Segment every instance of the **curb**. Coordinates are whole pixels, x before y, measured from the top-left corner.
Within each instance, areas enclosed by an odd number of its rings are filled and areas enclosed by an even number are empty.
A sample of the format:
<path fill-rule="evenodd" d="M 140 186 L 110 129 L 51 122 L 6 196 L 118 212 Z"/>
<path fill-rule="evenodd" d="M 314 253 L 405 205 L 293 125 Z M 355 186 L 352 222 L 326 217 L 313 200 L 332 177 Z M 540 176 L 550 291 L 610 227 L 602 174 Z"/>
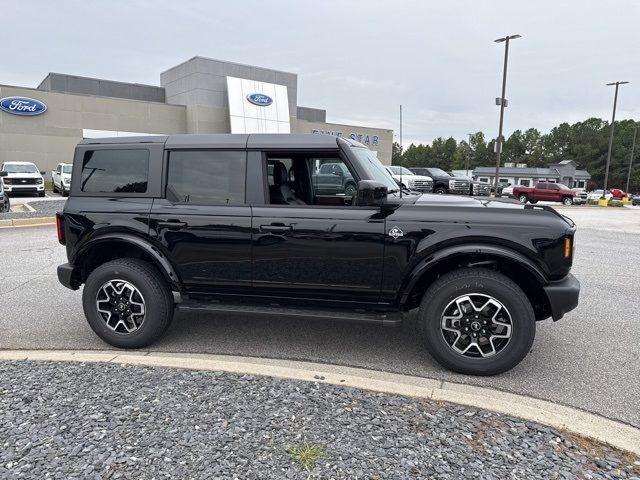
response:
<path fill-rule="evenodd" d="M 140 366 L 177 368 L 267 376 L 345 386 L 366 390 L 446 402 L 488 410 L 534 422 L 592 439 L 640 456 L 640 429 L 574 408 L 555 404 L 551 402 L 483 387 L 479 387 L 413 376 L 389 373 L 372 370 L 299 361 L 292 361 L 223 355 L 167 353 L 142 351 L 0 350 L 0 360 L 101 362 Z"/>
<path fill-rule="evenodd" d="M 0 219 L 0 228 L 14 227 L 31 226 L 44 225 L 55 224 L 56 220 L 54 215 L 51 217 L 46 217 L 24 218 L 4 219 Z"/>

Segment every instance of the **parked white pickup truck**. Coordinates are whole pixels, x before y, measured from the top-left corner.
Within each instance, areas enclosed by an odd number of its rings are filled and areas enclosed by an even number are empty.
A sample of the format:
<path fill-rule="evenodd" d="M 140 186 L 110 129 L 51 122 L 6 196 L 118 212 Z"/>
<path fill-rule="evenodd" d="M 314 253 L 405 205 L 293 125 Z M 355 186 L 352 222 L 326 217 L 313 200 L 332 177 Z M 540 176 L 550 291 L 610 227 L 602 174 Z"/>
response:
<path fill-rule="evenodd" d="M 40 172 L 35 164 L 30 162 L 9 161 L 2 164 L 0 170 L 7 173 L 2 179 L 4 190 L 7 194 L 24 193 L 36 193 L 41 197 L 45 197 L 45 189 L 43 175 L 46 172 Z"/>
<path fill-rule="evenodd" d="M 72 165 L 73 164 L 59 163 L 55 170 L 51 171 L 52 183 L 52 188 L 53 192 L 59 192 L 63 196 L 67 196 L 69 193 L 71 183 Z"/>

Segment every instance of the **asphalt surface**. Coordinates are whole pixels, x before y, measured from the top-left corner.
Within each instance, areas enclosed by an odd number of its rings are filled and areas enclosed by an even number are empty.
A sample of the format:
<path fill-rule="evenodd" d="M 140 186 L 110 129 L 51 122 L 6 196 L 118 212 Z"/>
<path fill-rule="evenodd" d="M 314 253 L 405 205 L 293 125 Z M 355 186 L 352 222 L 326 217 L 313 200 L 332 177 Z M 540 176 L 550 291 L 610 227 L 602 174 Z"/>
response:
<path fill-rule="evenodd" d="M 150 479 L 155 478 L 248 479 L 475 479 L 602 479 L 625 478 L 640 480 L 640 461 L 635 457 L 563 433 L 541 425 L 477 409 L 338 386 L 246 375 L 116 365 L 19 361 L 0 364 L 0 478 Z"/>
<path fill-rule="evenodd" d="M 402 328 L 396 329 L 319 320 L 305 321 L 273 318 L 199 314 L 177 315 L 169 331 L 153 348 L 160 351 L 228 354 L 296 359 L 363 367 L 498 388 L 580 408 L 640 427 L 640 325 L 640 266 L 640 208 L 605 208 L 574 207 L 560 210 L 575 219 L 579 227 L 573 272 L 582 283 L 580 306 L 557 323 L 546 321 L 539 323 L 532 351 L 518 367 L 502 375 L 489 378 L 469 377 L 448 372 L 437 365 L 427 354 L 418 337 L 414 314 L 409 314 Z M 86 323 L 81 306 L 81 293 L 68 290 L 58 284 L 55 271 L 57 265 L 66 261 L 64 248 L 56 242 L 54 226 L 0 229 L 0 258 L 3 276 L 0 280 L 0 349 L 104 349 L 109 347 L 96 337 Z"/>

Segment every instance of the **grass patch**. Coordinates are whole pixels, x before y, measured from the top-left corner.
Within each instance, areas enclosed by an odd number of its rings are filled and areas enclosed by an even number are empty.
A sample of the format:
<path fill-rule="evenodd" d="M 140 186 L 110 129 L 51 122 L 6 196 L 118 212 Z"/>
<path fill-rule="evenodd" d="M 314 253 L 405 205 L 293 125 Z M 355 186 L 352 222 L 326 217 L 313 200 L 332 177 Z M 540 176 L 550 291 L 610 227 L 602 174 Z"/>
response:
<path fill-rule="evenodd" d="M 317 461 L 325 454 L 320 446 L 306 444 L 298 447 L 291 447 L 287 452 L 295 462 L 301 465 L 307 473 L 307 480 L 312 479 L 312 471 Z"/>

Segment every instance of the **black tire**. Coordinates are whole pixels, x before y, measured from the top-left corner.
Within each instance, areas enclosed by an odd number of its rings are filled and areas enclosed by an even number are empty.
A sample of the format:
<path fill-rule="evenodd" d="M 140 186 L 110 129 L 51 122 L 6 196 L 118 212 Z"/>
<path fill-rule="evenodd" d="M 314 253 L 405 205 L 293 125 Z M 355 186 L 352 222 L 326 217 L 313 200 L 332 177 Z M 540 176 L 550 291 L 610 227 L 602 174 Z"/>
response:
<path fill-rule="evenodd" d="M 538 200 L 530 200 L 529 202 L 532 204 L 534 204 L 538 203 Z"/>
<path fill-rule="evenodd" d="M 464 268 L 447 273 L 433 283 L 423 297 L 419 311 L 419 321 L 428 352 L 441 365 L 453 371 L 465 374 L 486 376 L 502 373 L 516 366 L 530 351 L 535 336 L 536 322 L 532 306 L 523 291 L 509 278 L 495 271 L 478 268 Z M 512 329 L 511 337 L 504 347 L 492 356 L 484 357 L 471 357 L 460 353 L 452 348 L 445 338 L 441 326 L 442 317 L 448 305 L 460 296 L 474 293 L 492 297 L 505 306 L 511 318 Z"/>
<path fill-rule="evenodd" d="M 528 200 L 528 196 L 525 194 L 520 194 L 518 197 L 518 199 L 521 203 L 526 204 Z"/>
<path fill-rule="evenodd" d="M 568 206 L 572 205 L 573 203 L 573 201 L 571 197 L 567 196 L 568 197 L 563 197 L 562 200 L 563 205 Z"/>
<path fill-rule="evenodd" d="M 57 192 L 57 187 L 56 189 L 55 183 L 52 182 L 52 192 L 55 193 Z"/>
<path fill-rule="evenodd" d="M 9 212 L 10 210 L 10 200 L 8 196 L 8 195 L 3 194 L 0 198 L 0 212 Z"/>
<path fill-rule="evenodd" d="M 441 186 L 438 187 L 434 189 L 434 191 L 435 194 L 446 194 L 447 192 L 446 188 Z"/>
<path fill-rule="evenodd" d="M 45 195 L 45 191 L 40 191 L 42 192 L 38 192 L 38 196 L 40 197 L 44 197 Z"/>
<path fill-rule="evenodd" d="M 356 195 L 357 193 L 357 188 L 355 184 L 353 183 L 347 183 L 345 187 L 345 195 L 352 196 L 352 197 Z"/>
<path fill-rule="evenodd" d="M 115 347 L 128 349 L 143 348 L 157 341 L 169 327 L 173 317 L 174 309 L 173 295 L 161 273 L 152 265 L 142 260 L 130 258 L 124 258 L 108 262 L 98 267 L 89 275 L 83 290 L 83 306 L 86 318 L 93 331 L 105 342 Z M 143 298 L 146 311 L 142 322 L 137 329 L 130 333 L 118 332 L 108 328 L 103 316 L 98 310 L 96 299 L 103 285 L 111 280 L 124 280 L 138 289 Z"/>

